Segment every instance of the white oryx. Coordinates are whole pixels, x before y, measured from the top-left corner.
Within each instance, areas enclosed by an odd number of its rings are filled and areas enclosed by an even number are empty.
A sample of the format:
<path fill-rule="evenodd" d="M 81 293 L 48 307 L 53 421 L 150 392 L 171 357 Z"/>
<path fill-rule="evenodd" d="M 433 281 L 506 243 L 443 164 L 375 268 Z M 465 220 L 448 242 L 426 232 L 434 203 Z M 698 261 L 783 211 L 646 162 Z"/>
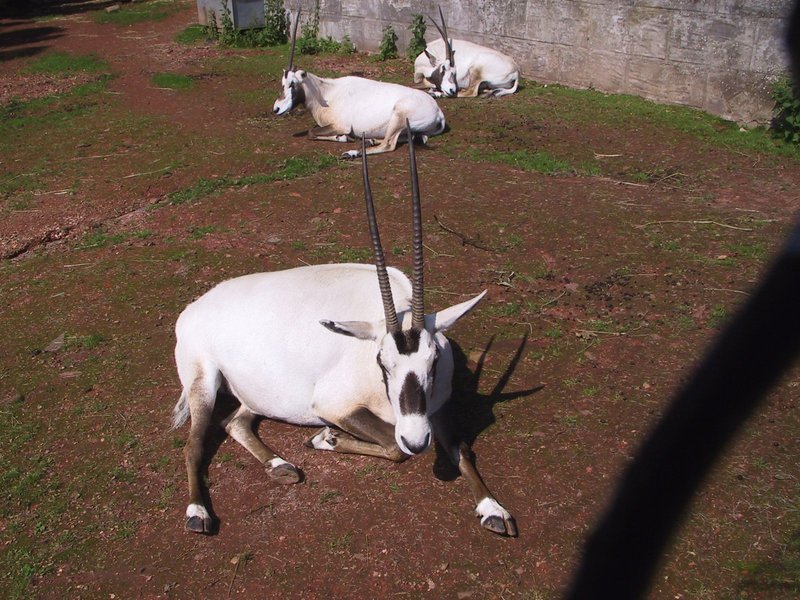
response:
<path fill-rule="evenodd" d="M 413 141 L 409 143 L 412 181 L 413 271 L 411 282 L 400 270 L 386 267 L 380 242 L 364 156 L 363 175 L 369 225 L 376 265 L 359 264 L 327 264 L 243 276 L 220 283 L 185 309 L 177 321 L 176 364 L 183 391 L 173 411 L 173 425 L 178 428 L 191 414 L 191 429 L 185 450 L 190 496 L 185 525 L 190 532 L 212 532 L 212 518 L 204 502 L 201 475 L 203 447 L 218 391 L 229 391 L 241 404 L 223 422 L 224 429 L 265 465 L 268 475 L 280 483 L 296 483 L 302 478 L 299 470 L 265 445 L 254 433 L 253 424 L 258 415 L 304 426 L 322 426 L 305 444 L 316 449 L 376 456 L 399 462 L 427 449 L 435 437 L 464 477 L 472 491 L 482 526 L 496 533 L 514 536 L 517 530 L 513 517 L 494 499 L 473 465 L 470 448 L 454 439 L 444 407 L 450 398 L 454 364 L 450 343 L 443 334 L 481 300 L 486 291 L 469 300 L 434 313 L 423 313 L 423 255 L 420 207 Z"/>
<path fill-rule="evenodd" d="M 273 112 L 278 115 L 287 113 L 297 106 L 303 104 L 309 109 L 317 125 L 308 132 L 310 139 L 343 142 L 350 142 L 356 140 L 356 134 L 364 133 L 372 146 L 366 151 L 371 154 L 394 151 L 399 140 L 405 136 L 405 121 L 410 122 L 413 134 L 424 144 L 430 136 L 441 134 L 445 129 L 446 123 L 444 114 L 433 99 L 423 91 L 398 84 L 377 81 L 354 76 L 335 78 L 323 78 L 297 68 L 293 64 L 297 27 L 300 17 L 299 10 L 292 34 L 292 43 L 288 65 L 282 76 L 282 93 L 274 103 Z M 342 153 L 342 158 L 356 158 L 359 154 L 358 149 Z"/>
<path fill-rule="evenodd" d="M 431 19 L 442 37 L 427 45 L 426 49 L 415 58 L 414 82 L 418 84 L 425 82 L 430 88 L 429 92 L 436 97 L 446 96 L 473 97 L 485 92 L 496 97 L 516 93 L 519 82 L 519 69 L 513 59 L 495 50 L 468 41 L 449 38 L 441 8 L 439 10 L 442 26 Z"/>

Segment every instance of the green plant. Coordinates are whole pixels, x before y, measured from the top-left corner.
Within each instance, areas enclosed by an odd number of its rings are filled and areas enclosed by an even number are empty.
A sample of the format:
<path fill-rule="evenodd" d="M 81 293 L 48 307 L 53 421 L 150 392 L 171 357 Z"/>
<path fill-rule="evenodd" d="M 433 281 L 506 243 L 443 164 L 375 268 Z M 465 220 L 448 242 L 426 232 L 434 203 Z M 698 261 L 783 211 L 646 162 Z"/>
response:
<path fill-rule="evenodd" d="M 797 93 L 797 89 L 788 76 L 783 76 L 773 84 L 771 95 L 775 103 L 771 128 L 786 141 L 795 144 L 800 144 L 800 94 Z"/>
<path fill-rule="evenodd" d="M 314 12 L 308 21 L 301 26 L 301 34 L 297 41 L 297 50 L 300 54 L 313 55 L 327 53 L 336 53 L 345 54 L 354 53 L 356 49 L 349 36 L 344 36 L 341 42 L 335 40 L 330 36 L 323 38 L 319 38 L 319 2 L 317 2 Z"/>
<path fill-rule="evenodd" d="M 408 46 L 407 55 L 410 60 L 414 61 L 418 55 L 424 51 L 427 45 L 425 40 L 426 26 L 425 20 L 423 14 L 413 14 L 410 29 L 412 36 Z"/>
<path fill-rule="evenodd" d="M 382 61 L 399 57 L 398 56 L 398 52 L 397 43 L 398 37 L 392 26 L 389 25 L 383 29 L 383 34 L 378 53 L 378 59 Z"/>
<path fill-rule="evenodd" d="M 285 44 L 288 40 L 288 16 L 284 6 L 283 0 L 264 0 L 265 24 L 262 37 L 265 45 L 274 45 Z"/>

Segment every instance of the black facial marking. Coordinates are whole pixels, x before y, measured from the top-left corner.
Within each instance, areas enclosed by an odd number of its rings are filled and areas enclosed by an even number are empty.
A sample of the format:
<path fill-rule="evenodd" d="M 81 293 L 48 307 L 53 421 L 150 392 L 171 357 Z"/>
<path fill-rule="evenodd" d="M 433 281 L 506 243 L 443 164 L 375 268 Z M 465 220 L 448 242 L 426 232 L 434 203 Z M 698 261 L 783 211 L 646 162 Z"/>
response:
<path fill-rule="evenodd" d="M 305 101 L 305 92 L 303 86 L 298 83 L 299 82 L 295 82 L 291 85 L 292 93 L 292 108 L 293 108 L 299 105 L 303 105 Z"/>
<path fill-rule="evenodd" d="M 420 339 L 420 331 L 413 329 L 411 330 L 396 332 L 392 334 L 399 353 L 405 355 L 410 355 L 418 351 Z"/>
<path fill-rule="evenodd" d="M 408 373 L 403 383 L 399 398 L 399 407 L 402 415 L 417 414 L 425 414 L 426 410 L 426 395 L 415 373 Z"/>
<path fill-rule="evenodd" d="M 428 81 L 434 85 L 437 90 L 441 90 L 441 84 L 443 79 L 444 67 L 442 64 L 432 71 L 432 73 L 427 77 Z"/>

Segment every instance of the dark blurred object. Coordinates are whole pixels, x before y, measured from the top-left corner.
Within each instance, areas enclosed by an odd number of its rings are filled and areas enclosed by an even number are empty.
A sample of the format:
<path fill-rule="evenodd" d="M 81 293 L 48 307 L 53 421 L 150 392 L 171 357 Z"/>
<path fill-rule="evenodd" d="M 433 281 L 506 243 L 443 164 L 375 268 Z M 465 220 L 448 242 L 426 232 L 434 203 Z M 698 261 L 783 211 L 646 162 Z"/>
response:
<path fill-rule="evenodd" d="M 565 596 L 567 600 L 602 599 L 622 600 L 644 598 L 665 548 L 682 519 L 696 490 L 736 433 L 800 352 L 800 224 L 798 220 L 785 246 L 748 302 L 718 338 L 683 390 L 679 392 L 624 474 L 611 505 L 587 541 L 582 561 Z M 794 3 L 786 39 L 795 86 L 800 80 L 800 2 Z"/>

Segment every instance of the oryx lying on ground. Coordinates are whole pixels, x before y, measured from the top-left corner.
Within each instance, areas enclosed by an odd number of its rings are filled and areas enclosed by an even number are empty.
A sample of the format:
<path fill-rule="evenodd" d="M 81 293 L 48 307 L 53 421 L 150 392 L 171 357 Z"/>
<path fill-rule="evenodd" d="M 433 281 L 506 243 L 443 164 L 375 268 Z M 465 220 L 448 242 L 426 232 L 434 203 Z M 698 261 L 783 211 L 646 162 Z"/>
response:
<path fill-rule="evenodd" d="M 414 82 L 418 84 L 424 81 L 430 88 L 430 93 L 436 97 L 444 96 L 473 97 L 485 92 L 497 97 L 517 92 L 519 81 L 519 69 L 513 59 L 495 50 L 468 41 L 449 38 L 441 8 L 439 10 L 442 26 L 431 19 L 442 37 L 427 45 L 426 49 L 415 58 Z"/>
<path fill-rule="evenodd" d="M 412 282 L 399 270 L 386 267 L 375 218 L 365 156 L 363 172 L 368 218 L 376 264 L 327 264 L 243 276 L 223 282 L 189 305 L 177 320 L 176 364 L 183 391 L 173 413 L 173 426 L 180 426 L 191 414 L 191 429 L 185 451 L 190 497 L 185 519 L 187 530 L 210 533 L 213 521 L 204 503 L 201 484 L 203 446 L 218 390 L 227 390 L 240 401 L 240 407 L 223 421 L 224 429 L 265 465 L 268 474 L 279 483 L 295 483 L 301 479 L 299 470 L 267 447 L 254 433 L 253 421 L 259 415 L 300 425 L 323 426 L 305 444 L 316 449 L 376 456 L 399 462 L 427 449 L 435 437 L 467 481 L 476 501 L 475 511 L 485 528 L 504 535 L 517 535 L 514 519 L 492 496 L 472 464 L 470 448 L 455 441 L 443 406 L 450 399 L 454 364 L 450 343 L 442 333 L 479 303 L 486 291 L 469 300 L 431 314 L 424 314 L 422 233 L 413 140 L 410 144 L 413 218 L 413 269 Z"/>
<path fill-rule="evenodd" d="M 373 154 L 395 150 L 398 140 L 404 137 L 406 121 L 410 122 L 412 132 L 422 143 L 426 143 L 429 136 L 441 134 L 445 129 L 446 124 L 444 114 L 433 99 L 423 91 L 400 85 L 351 76 L 336 78 L 322 78 L 297 68 L 293 64 L 297 25 L 299 18 L 299 11 L 295 22 L 288 65 L 282 76 L 282 92 L 272 108 L 275 114 L 282 115 L 303 103 L 310 111 L 317 125 L 307 133 L 311 139 L 343 142 L 354 141 L 356 134 L 364 133 L 373 145 L 366 152 Z M 356 158 L 359 154 L 358 149 L 342 153 L 342 158 Z"/>

